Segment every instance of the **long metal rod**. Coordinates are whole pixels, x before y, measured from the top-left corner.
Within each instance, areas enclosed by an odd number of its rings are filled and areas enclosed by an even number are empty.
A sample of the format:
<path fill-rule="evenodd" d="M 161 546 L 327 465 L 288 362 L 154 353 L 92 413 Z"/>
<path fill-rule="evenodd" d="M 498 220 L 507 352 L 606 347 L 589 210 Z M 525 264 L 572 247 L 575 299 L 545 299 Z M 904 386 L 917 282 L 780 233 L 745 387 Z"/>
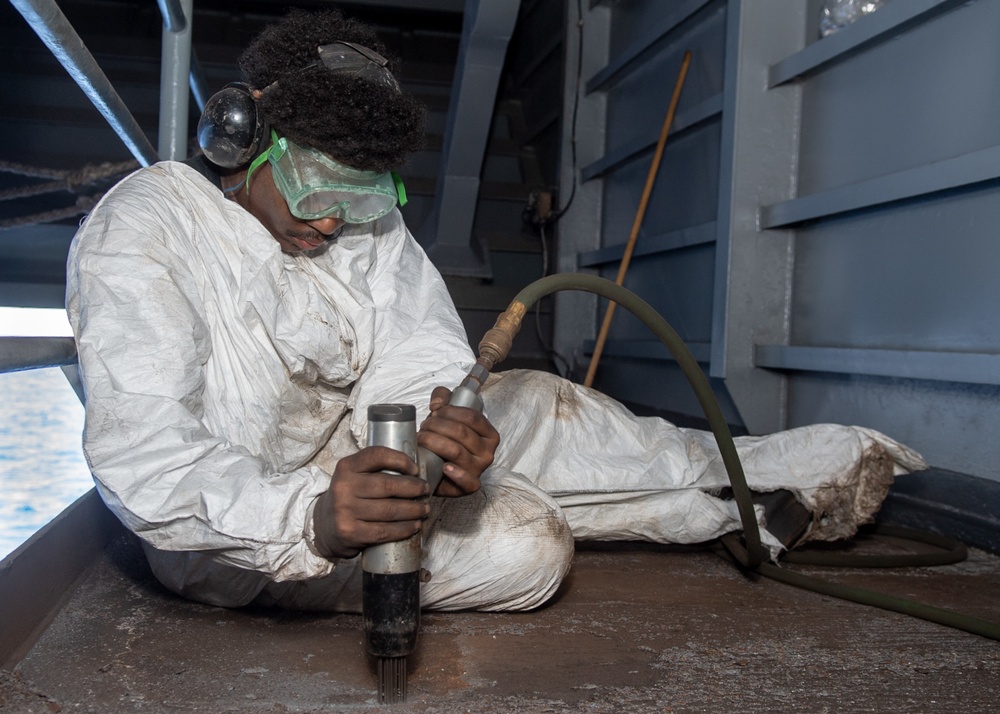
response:
<path fill-rule="evenodd" d="M 74 338 L 70 337 L 0 337 L 0 373 L 11 372 L 74 364 L 78 361 Z"/>
<path fill-rule="evenodd" d="M 191 59 L 193 0 L 159 0 L 164 19 L 164 27 L 162 33 L 159 129 L 159 157 L 165 160 L 182 160 L 187 157 L 189 98 L 189 79 Z M 171 27 L 181 27 L 173 31 Z"/>
<path fill-rule="evenodd" d="M 182 6 L 181 0 L 157 0 L 164 22 L 164 27 L 167 32 L 176 33 L 184 32 L 187 28 L 187 14 Z"/>
<path fill-rule="evenodd" d="M 192 47 L 190 55 L 190 75 L 189 82 L 191 91 L 198 107 L 199 111 L 203 111 L 207 101 L 211 96 L 205 78 L 204 73 L 198 60 L 196 53 Z"/>
<path fill-rule="evenodd" d="M 157 0 L 163 20 L 165 30 L 172 33 L 180 33 L 189 30 L 188 16 L 193 21 L 193 9 L 186 14 L 181 0 Z M 210 95 L 205 78 L 196 54 L 193 48 L 189 48 L 190 65 L 189 82 L 190 88 L 199 110 L 202 111 Z"/>
<path fill-rule="evenodd" d="M 11 0 L 11 4 L 17 9 L 109 123 L 136 158 L 145 166 L 157 161 L 157 153 L 97 63 L 54 0 Z"/>

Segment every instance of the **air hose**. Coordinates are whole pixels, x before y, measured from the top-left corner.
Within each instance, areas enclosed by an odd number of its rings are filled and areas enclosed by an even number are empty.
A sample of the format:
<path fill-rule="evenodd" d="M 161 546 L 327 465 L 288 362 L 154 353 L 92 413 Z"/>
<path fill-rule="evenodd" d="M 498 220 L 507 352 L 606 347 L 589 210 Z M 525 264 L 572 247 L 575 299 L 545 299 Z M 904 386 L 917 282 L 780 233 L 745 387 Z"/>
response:
<path fill-rule="evenodd" d="M 730 481 L 743 529 L 741 539 L 735 533 L 722 536 L 714 550 L 732 559 L 744 570 L 815 592 L 916 617 L 1000 641 L 1000 624 L 987 621 L 909 600 L 827 581 L 773 565 L 762 544 L 752 497 L 730 430 L 706 377 L 685 344 L 669 323 L 646 302 L 625 288 L 598 276 L 575 273 L 561 273 L 536 280 L 517 294 L 506 311 L 499 316 L 494 327 L 487 331 L 479 345 L 480 356 L 468 379 L 481 384 L 490 370 L 506 357 L 524 316 L 533 304 L 547 295 L 564 290 L 578 290 L 595 294 L 613 301 L 628 310 L 658 337 L 677 362 L 693 389 L 716 441 Z M 847 556 L 835 553 L 810 554 L 787 553 L 784 560 L 803 564 L 860 567 L 905 567 L 917 565 L 937 565 L 958 562 L 966 557 L 966 546 L 952 539 L 893 526 L 879 525 L 878 533 L 921 541 L 941 548 L 940 552 L 899 556 Z"/>

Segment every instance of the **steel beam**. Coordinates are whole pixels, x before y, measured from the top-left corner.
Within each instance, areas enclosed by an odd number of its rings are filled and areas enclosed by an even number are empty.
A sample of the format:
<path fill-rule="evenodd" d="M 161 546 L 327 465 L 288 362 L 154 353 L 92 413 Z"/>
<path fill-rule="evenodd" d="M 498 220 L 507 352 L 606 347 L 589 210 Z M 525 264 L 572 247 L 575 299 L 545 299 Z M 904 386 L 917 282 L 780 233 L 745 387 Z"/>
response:
<path fill-rule="evenodd" d="M 761 341 L 784 345 L 789 339 L 794 232 L 790 230 L 760 230 L 757 220 L 759 206 L 787 198 L 796 183 L 789 180 L 789 168 L 797 165 L 802 88 L 792 83 L 769 91 L 759 81 L 769 66 L 801 49 L 806 42 L 808 3 L 781 3 L 760 3 L 755 0 L 729 0 L 722 130 L 718 220 L 713 306 L 711 377 L 722 378 L 750 434 L 764 434 L 787 428 L 787 380 L 784 374 L 758 368 L 753 361 L 753 346 Z"/>
<path fill-rule="evenodd" d="M 961 352 L 819 347 L 780 345 L 756 345 L 755 350 L 755 364 L 759 367 L 778 370 L 795 370 L 879 376 L 908 379 L 933 380 L 972 384 L 1000 385 L 1000 355 L 986 352 L 977 353 Z"/>
<path fill-rule="evenodd" d="M 473 234 L 473 227 L 482 171 L 503 64 L 519 11 L 520 2 L 508 0 L 466 0 L 462 35 L 444 137 L 444 145 L 434 207 L 430 217 L 418 233 L 418 238 L 440 271 L 452 275 L 491 277 L 487 251 L 479 245 Z"/>

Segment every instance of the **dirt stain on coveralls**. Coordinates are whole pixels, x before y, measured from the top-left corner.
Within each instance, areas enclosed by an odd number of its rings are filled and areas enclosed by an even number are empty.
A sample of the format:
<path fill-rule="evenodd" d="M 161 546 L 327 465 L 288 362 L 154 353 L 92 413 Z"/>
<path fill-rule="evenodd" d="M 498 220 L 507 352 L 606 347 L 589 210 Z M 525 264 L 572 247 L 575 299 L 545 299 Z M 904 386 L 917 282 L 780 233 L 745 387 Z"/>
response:
<path fill-rule="evenodd" d="M 557 382 L 558 387 L 556 392 L 555 399 L 554 415 L 555 419 L 562 421 L 569 421 L 575 419 L 582 409 L 581 405 L 576 392 L 576 388 L 569 382 L 561 380 Z"/>

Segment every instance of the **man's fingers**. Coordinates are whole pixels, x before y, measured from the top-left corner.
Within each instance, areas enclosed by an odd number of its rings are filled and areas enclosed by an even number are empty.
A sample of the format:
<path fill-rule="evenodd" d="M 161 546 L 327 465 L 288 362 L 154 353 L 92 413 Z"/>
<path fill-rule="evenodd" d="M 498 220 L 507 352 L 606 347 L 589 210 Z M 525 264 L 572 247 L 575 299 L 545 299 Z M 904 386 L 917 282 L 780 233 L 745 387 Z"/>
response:
<path fill-rule="evenodd" d="M 429 485 L 417 476 L 419 471 L 416 464 L 403 453 L 384 447 L 368 447 L 339 461 L 331 477 L 330 486 L 314 506 L 313 525 L 317 550 L 327 558 L 355 557 L 366 546 L 406 539 L 418 532 L 431 509 L 425 497 L 429 495 Z"/>
<path fill-rule="evenodd" d="M 495 429 L 488 419 L 481 413 L 473 409 L 448 405 L 444 405 L 431 413 L 420 426 L 420 431 L 427 430 L 436 431 L 444 435 L 454 438 L 467 430 L 480 437 L 491 438 L 495 435 L 500 439 Z"/>
<path fill-rule="evenodd" d="M 430 511 L 430 507 L 426 500 L 417 500 L 386 498 L 361 498 L 357 499 L 352 509 L 355 521 L 367 523 L 388 523 L 426 518 Z"/>
<path fill-rule="evenodd" d="M 448 404 L 451 394 L 451 390 L 442 386 L 437 386 L 432 392 L 429 407 L 430 411 L 433 412 Z"/>
<path fill-rule="evenodd" d="M 444 478 L 437 490 L 437 495 L 444 496 L 457 497 L 474 493 L 480 489 L 481 483 L 479 476 L 480 470 L 473 474 L 451 463 L 446 463 L 443 469 Z"/>
<path fill-rule="evenodd" d="M 421 520 L 386 523 L 380 523 L 356 522 L 353 527 L 343 534 L 345 541 L 360 549 L 368 546 L 403 540 L 419 532 L 423 524 Z"/>
<path fill-rule="evenodd" d="M 357 473 L 366 473 L 371 474 L 384 471 L 394 471 L 402 474 L 415 475 L 419 472 L 416 464 L 403 452 L 383 446 L 370 446 L 342 460 L 344 469 Z"/>
<path fill-rule="evenodd" d="M 426 426 L 418 435 L 418 444 L 440 456 L 444 461 L 453 463 L 463 468 L 480 472 L 492 464 L 496 447 L 499 442 L 499 437 L 489 437 L 483 436 L 463 425 L 434 423 Z"/>
<path fill-rule="evenodd" d="M 344 496 L 359 499 L 377 500 L 414 499 L 429 495 L 427 483 L 417 476 L 399 475 L 377 472 L 369 474 L 365 473 L 359 474 L 349 480 L 345 480 L 343 484 L 338 484 Z"/>

